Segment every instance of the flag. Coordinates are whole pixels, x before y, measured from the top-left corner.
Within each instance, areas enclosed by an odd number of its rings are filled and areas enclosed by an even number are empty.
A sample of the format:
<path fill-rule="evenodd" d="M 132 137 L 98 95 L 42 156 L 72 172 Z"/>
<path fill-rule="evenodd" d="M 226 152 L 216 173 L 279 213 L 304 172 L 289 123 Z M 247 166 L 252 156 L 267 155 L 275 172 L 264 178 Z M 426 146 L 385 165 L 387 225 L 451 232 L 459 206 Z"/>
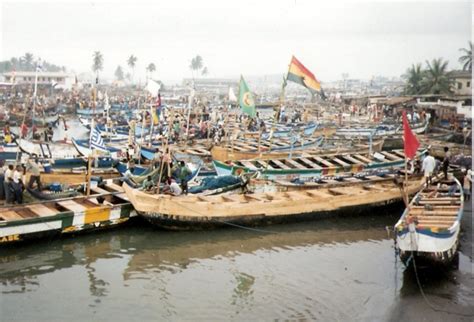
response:
<path fill-rule="evenodd" d="M 92 131 L 91 129 L 90 142 L 90 148 L 94 150 L 95 149 L 100 150 L 106 152 L 108 151 L 106 147 L 104 145 L 103 139 L 101 136 L 100 131 L 96 128 L 98 127 L 93 127 Z"/>
<path fill-rule="evenodd" d="M 108 96 L 107 92 L 105 92 L 104 105 L 104 110 L 107 111 L 110 109 L 109 99 Z"/>
<path fill-rule="evenodd" d="M 289 68 L 287 78 L 289 80 L 297 83 L 307 88 L 312 92 L 320 92 L 321 89 L 320 82 L 315 78 L 314 74 L 309 71 L 304 65 L 293 56 Z"/>
<path fill-rule="evenodd" d="M 418 140 L 414 134 L 413 133 L 409 125 L 406 113 L 406 111 L 403 111 L 402 120 L 403 118 L 403 129 L 404 135 L 403 133 L 404 141 L 404 149 L 405 157 L 411 159 L 415 157 L 418 148 L 419 148 L 420 144 Z"/>
<path fill-rule="evenodd" d="M 253 118 L 256 114 L 256 109 L 254 100 L 252 95 L 243 77 L 244 76 L 241 76 L 239 88 L 239 104 L 242 110 L 242 112 L 248 115 Z"/>
<path fill-rule="evenodd" d="M 237 98 L 231 86 L 230 88 L 229 86 L 228 99 L 231 102 L 236 102 L 237 100 Z"/>
<path fill-rule="evenodd" d="M 161 88 L 161 85 L 153 80 L 149 79 L 145 89 L 154 97 L 156 97 L 158 94 Z"/>

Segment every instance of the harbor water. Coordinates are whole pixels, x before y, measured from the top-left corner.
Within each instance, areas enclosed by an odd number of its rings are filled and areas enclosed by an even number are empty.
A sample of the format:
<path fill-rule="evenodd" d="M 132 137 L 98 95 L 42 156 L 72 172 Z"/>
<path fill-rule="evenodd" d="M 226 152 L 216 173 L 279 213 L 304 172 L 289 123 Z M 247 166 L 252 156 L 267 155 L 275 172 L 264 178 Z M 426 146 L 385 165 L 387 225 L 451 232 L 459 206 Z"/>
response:
<path fill-rule="evenodd" d="M 413 270 L 405 268 L 395 255 L 393 237 L 388 234 L 387 227 L 393 227 L 400 214 L 400 210 L 393 210 L 389 213 L 368 214 L 362 217 L 343 217 L 290 224 L 261 227 L 257 230 L 234 228 L 193 232 L 169 232 L 153 229 L 143 222 L 106 232 L 88 234 L 70 238 L 48 241 L 0 250 L 0 321 L 7 321 L 210 321 L 298 320 L 379 321 L 472 321 L 474 297 L 471 209 L 469 204 L 464 218 L 458 269 L 430 271 L 419 268 L 418 275 L 426 297 L 422 296 Z"/>

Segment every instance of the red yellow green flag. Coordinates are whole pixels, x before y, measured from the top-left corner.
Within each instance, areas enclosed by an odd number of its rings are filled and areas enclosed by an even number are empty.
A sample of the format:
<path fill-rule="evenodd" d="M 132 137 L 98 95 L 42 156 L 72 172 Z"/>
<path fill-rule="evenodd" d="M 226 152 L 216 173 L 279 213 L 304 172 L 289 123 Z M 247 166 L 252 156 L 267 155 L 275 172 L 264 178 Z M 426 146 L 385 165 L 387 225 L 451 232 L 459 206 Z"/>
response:
<path fill-rule="evenodd" d="M 307 69 L 302 63 L 293 56 L 290 64 L 287 79 L 291 81 L 295 82 L 307 88 L 313 92 L 321 92 L 321 87 L 320 82 L 315 78 L 314 74 Z"/>

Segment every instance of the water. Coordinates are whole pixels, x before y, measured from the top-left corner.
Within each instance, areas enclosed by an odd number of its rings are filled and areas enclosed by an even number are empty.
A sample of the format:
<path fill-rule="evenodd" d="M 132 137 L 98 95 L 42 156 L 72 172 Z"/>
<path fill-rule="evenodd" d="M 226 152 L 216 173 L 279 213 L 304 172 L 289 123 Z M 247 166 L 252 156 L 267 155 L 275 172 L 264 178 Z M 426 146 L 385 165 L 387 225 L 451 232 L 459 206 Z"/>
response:
<path fill-rule="evenodd" d="M 434 321 L 461 320 L 472 321 L 471 317 L 457 316 L 431 310 L 420 295 L 414 274 L 407 271 L 394 255 L 393 240 L 387 235 L 386 226 L 393 226 L 400 212 L 396 212 L 355 218 L 340 218 L 293 224 L 263 227 L 274 232 L 270 234 L 233 228 L 199 232 L 168 232 L 152 229 L 144 223 L 111 231 L 33 244 L 18 248 L 0 250 L 0 320 L 95 321 L 115 320 L 120 321 L 181 321 L 186 320 L 209 321 L 237 320 L 242 321 L 265 320 L 430 320 Z M 437 307 L 454 311 L 462 314 L 473 313 L 472 244 L 472 237 L 464 232 L 459 269 L 441 274 L 422 273 L 422 280 L 428 297 Z"/>

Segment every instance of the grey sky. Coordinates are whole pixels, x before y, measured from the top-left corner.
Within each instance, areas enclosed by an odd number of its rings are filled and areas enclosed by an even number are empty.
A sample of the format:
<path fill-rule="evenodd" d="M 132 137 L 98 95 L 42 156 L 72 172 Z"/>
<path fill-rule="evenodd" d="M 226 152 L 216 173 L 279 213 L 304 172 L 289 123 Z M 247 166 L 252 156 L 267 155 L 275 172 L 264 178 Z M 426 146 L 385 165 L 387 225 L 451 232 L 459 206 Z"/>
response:
<path fill-rule="evenodd" d="M 472 11 L 470 1 L 346 1 L 286 0 L 258 1 L 254 0 L 210 1 L 159 0 L 155 1 L 130 1 L 126 2 L 82 1 L 28 2 L 2 1 L 0 59 L 23 55 L 27 50 L 51 62 L 66 66 L 78 72 L 90 71 L 93 51 L 98 50 L 103 53 L 105 62 L 104 74 L 110 78 L 118 64 L 126 69 L 126 59 L 131 53 L 138 57 L 136 76 L 144 79 L 146 65 L 153 61 L 157 67 L 156 76 L 165 80 L 177 80 L 190 76 L 189 60 L 199 53 L 210 70 L 210 77 L 234 77 L 240 74 L 249 75 L 284 73 L 293 54 L 305 64 L 322 81 L 339 79 L 342 72 L 350 73 L 350 77 L 369 78 L 373 75 L 400 76 L 411 63 L 442 57 L 449 60 L 451 68 L 459 68 L 459 48 L 467 46 L 472 30 Z"/>

